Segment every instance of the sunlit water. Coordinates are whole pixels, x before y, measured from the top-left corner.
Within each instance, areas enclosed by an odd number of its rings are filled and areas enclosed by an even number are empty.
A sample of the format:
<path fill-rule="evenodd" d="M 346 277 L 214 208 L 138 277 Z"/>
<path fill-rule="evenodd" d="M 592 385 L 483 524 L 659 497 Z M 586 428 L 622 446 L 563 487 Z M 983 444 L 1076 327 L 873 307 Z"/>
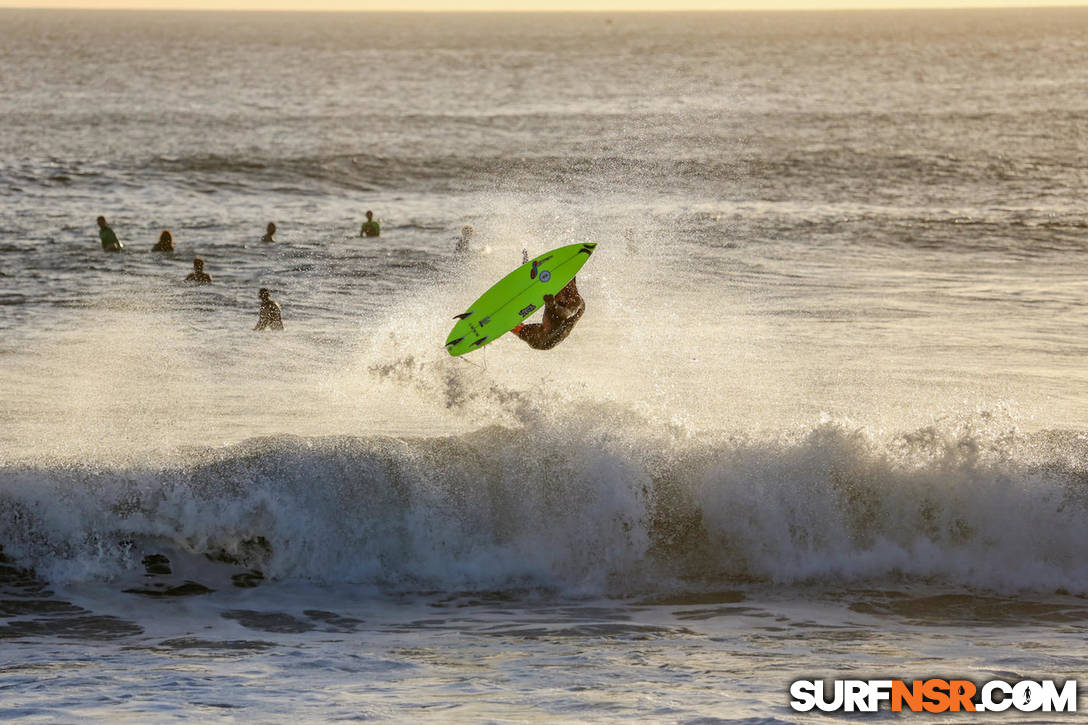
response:
<path fill-rule="evenodd" d="M 0 718 L 281 721 L 350 719 L 807 720 L 787 707 L 790 680 L 817 677 L 1066 679 L 1088 671 L 1088 524 L 1083 255 L 1088 12 L 1077 10 L 967 12 L 671 15 L 337 15 L 0 12 L 0 676 Z M 578 280 L 588 310 L 568 341 L 544 354 L 508 337 L 459 360 L 441 349 L 454 315 L 529 253 L 584 240 L 599 246 Z M 285 332 L 255 334 L 258 287 L 283 304 Z M 103 254 L 93 219 L 105 214 L 128 250 Z M 197 289 L 181 283 L 199 254 L 215 282 Z M 367 208 L 383 222 L 380 240 L 356 236 Z M 175 254 L 149 252 L 161 229 L 174 231 Z M 463 224 L 476 228 L 472 254 L 453 251 Z M 268 220 L 280 228 L 272 245 L 259 242 Z"/>

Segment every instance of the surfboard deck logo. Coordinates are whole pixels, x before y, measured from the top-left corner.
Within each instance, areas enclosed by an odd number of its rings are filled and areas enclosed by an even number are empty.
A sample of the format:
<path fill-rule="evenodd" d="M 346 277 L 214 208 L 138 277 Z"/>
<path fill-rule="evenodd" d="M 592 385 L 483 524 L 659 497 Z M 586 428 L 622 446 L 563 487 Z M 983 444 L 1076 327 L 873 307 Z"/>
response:
<path fill-rule="evenodd" d="M 451 356 L 457 356 L 476 350 L 497 339 L 523 321 L 531 313 L 544 306 L 544 296 L 556 294 L 572 280 L 594 251 L 597 243 L 576 243 L 549 251 L 531 259 L 497 282 L 462 313 L 452 316 L 457 320 L 444 345 Z M 486 334 L 480 328 L 486 326 Z"/>

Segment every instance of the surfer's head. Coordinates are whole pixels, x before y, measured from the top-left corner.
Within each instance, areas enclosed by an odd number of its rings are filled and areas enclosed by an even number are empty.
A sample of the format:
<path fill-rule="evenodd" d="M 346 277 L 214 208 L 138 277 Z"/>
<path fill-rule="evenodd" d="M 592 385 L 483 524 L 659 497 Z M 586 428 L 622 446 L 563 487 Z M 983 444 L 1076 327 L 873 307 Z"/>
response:
<path fill-rule="evenodd" d="M 193 260 L 193 266 L 195 271 L 200 272 L 204 269 L 204 260 L 196 256 Z"/>
<path fill-rule="evenodd" d="M 373 212 L 369 210 L 365 213 L 365 215 L 368 221 L 372 221 L 373 217 Z"/>
<path fill-rule="evenodd" d="M 98 226 L 101 228 L 105 228 L 107 225 L 106 219 L 102 216 L 98 216 L 96 221 L 97 221 Z"/>
<path fill-rule="evenodd" d="M 276 231 L 276 226 L 274 222 L 269 222 L 266 229 L 268 235 L 273 235 Z"/>
<path fill-rule="evenodd" d="M 159 240 L 160 244 L 168 244 L 172 246 L 173 242 L 172 233 L 168 230 L 163 230 L 160 235 Z"/>
<path fill-rule="evenodd" d="M 270 293 L 269 289 L 265 288 L 259 288 L 259 297 L 262 301 L 266 301 L 270 298 Z"/>

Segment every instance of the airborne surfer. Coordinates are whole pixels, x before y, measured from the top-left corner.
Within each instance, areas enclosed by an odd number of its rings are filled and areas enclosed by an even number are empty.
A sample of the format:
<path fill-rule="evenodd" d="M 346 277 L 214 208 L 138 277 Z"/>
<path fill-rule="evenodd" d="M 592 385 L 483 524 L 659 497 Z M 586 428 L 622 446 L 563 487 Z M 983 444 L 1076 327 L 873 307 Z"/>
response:
<path fill-rule="evenodd" d="M 463 312 L 454 316 L 457 321 L 447 338 L 445 347 L 451 356 L 457 357 L 479 349 L 510 331 L 534 349 L 550 350 L 566 339 L 585 311 L 585 303 L 578 290 L 575 276 L 595 249 L 597 243 L 583 242 L 564 246 L 537 256 L 501 279 Z M 533 313 L 541 311 L 543 305 L 543 318 L 539 323 L 527 324 L 523 322 Z"/>
<path fill-rule="evenodd" d="M 585 303 L 576 286 L 576 278 L 573 278 L 557 295 L 544 295 L 545 308 L 542 323 L 520 324 L 513 328 L 512 332 L 534 349 L 545 350 L 553 348 L 566 338 L 585 311 Z"/>

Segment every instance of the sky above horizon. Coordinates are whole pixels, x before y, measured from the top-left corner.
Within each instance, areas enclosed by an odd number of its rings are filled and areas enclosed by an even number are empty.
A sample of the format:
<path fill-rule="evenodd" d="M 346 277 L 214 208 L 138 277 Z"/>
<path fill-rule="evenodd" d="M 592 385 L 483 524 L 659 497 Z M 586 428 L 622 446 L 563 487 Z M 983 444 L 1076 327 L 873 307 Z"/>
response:
<path fill-rule="evenodd" d="M 514 4 L 507 0 L 134 0 L 0 0 L 0 8 L 163 9 L 182 10 L 241 10 L 436 11 L 508 11 L 512 10 L 545 11 L 593 10 L 619 12 L 626 11 L 685 10 L 786 10 L 945 8 L 1088 6 L 1088 0 L 785 0 L 521 0 Z"/>

